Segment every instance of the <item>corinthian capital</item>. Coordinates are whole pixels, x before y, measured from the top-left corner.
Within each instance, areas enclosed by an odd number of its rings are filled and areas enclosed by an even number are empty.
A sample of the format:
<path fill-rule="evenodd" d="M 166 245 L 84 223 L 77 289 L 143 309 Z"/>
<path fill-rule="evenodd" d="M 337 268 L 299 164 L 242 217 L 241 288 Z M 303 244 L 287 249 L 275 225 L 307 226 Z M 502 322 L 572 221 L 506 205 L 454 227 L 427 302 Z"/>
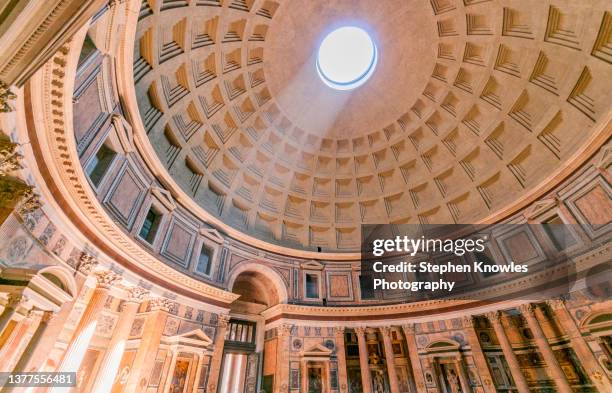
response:
<path fill-rule="evenodd" d="M 16 96 L 4 82 L 0 81 L 0 112 L 5 113 L 13 111 L 13 107 L 9 103 L 9 101 L 16 99 Z"/>
<path fill-rule="evenodd" d="M 227 328 L 229 324 L 231 318 L 230 315 L 224 314 L 220 314 L 217 318 L 217 325 L 218 327 Z"/>
<path fill-rule="evenodd" d="M 289 336 L 291 332 L 292 326 L 291 324 L 284 323 L 277 327 L 277 332 L 279 336 Z"/>
<path fill-rule="evenodd" d="M 365 335 L 367 327 L 355 327 L 354 330 L 358 336 L 362 336 Z"/>
<path fill-rule="evenodd" d="M 23 216 L 27 214 L 33 213 L 35 210 L 39 209 L 42 205 L 39 195 L 35 193 L 33 188 L 29 185 L 22 197 L 22 201 L 19 205 L 17 209 L 18 213 Z"/>
<path fill-rule="evenodd" d="M 526 304 L 520 305 L 518 308 L 521 313 L 526 316 L 530 316 L 534 317 L 535 315 L 536 304 L 528 303 Z"/>
<path fill-rule="evenodd" d="M 501 323 L 502 312 L 498 310 L 496 311 L 492 311 L 485 314 L 489 321 L 495 324 L 496 323 Z"/>
<path fill-rule="evenodd" d="M 92 255 L 83 251 L 80 256 L 76 267 L 78 271 L 86 275 L 90 274 L 98 263 L 97 259 Z"/>
<path fill-rule="evenodd" d="M 142 302 L 149 293 L 149 291 L 139 286 L 136 286 L 129 289 L 128 290 L 128 295 L 126 300 L 127 302 L 138 303 L 142 303 Z"/>
<path fill-rule="evenodd" d="M 416 333 L 416 327 L 414 323 L 410 323 L 402 325 L 402 329 L 403 329 L 405 333 L 409 334 L 413 334 L 412 335 Z"/>
<path fill-rule="evenodd" d="M 337 336 L 343 336 L 345 332 L 345 327 L 343 326 L 336 326 L 332 329 L 334 329 L 334 335 Z"/>
<path fill-rule="evenodd" d="M 463 319 L 463 325 L 466 327 L 474 327 L 474 317 L 471 315 L 465 315 L 467 316 L 463 316 L 462 321 Z"/>
<path fill-rule="evenodd" d="M 559 297 L 548 300 L 547 299 L 547 304 L 554 310 L 562 309 L 565 305 L 567 299 L 563 296 L 559 296 Z"/>
<path fill-rule="evenodd" d="M 97 281 L 97 286 L 101 288 L 109 288 L 114 284 L 121 280 L 121 276 L 111 271 L 99 271 L 95 273 L 95 277 Z"/>

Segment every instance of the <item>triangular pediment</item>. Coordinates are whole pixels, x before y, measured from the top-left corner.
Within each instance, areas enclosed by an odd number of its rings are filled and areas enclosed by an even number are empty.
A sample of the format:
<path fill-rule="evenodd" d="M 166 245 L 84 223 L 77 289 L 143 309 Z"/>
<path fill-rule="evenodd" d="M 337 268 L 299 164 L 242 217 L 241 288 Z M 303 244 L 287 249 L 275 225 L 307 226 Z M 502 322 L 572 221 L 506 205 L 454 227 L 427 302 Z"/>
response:
<path fill-rule="evenodd" d="M 187 345 L 202 346 L 206 346 L 211 345 L 213 341 L 205 332 L 200 329 L 195 329 L 190 331 L 177 335 L 168 338 L 168 342 L 175 343 L 179 343 Z"/>
<path fill-rule="evenodd" d="M 301 264 L 302 269 L 313 270 L 323 270 L 324 266 L 324 265 L 316 261 L 309 261 Z"/>
<path fill-rule="evenodd" d="M 169 191 L 155 186 L 151 187 L 152 194 L 170 211 L 172 211 L 177 207 L 172 196 Z"/>
<path fill-rule="evenodd" d="M 524 216 L 528 219 L 534 219 L 540 215 L 557 206 L 558 202 L 556 198 L 548 198 L 543 200 L 536 202 L 531 206 L 524 212 Z"/>
<path fill-rule="evenodd" d="M 313 345 L 310 349 L 303 352 L 303 356 L 314 357 L 326 357 L 331 355 L 332 354 L 332 350 L 320 344 Z"/>
<path fill-rule="evenodd" d="M 223 243 L 224 239 L 220 233 L 215 229 L 211 228 L 200 228 L 199 233 L 203 236 L 214 242 L 219 244 Z"/>

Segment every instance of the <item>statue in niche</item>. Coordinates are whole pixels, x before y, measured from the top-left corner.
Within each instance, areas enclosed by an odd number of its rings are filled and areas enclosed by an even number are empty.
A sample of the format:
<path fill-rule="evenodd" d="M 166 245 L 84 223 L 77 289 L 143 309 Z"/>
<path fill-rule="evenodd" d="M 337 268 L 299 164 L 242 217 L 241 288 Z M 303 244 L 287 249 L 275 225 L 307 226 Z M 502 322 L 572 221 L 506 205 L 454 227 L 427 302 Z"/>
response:
<path fill-rule="evenodd" d="M 385 384 L 382 370 L 378 369 L 377 370 L 373 370 L 373 376 L 372 381 L 373 389 L 373 393 L 385 393 Z"/>
<path fill-rule="evenodd" d="M 451 390 L 452 393 L 457 393 L 461 392 L 461 387 L 459 379 L 454 369 L 450 368 L 448 373 L 447 375 L 449 383 Z"/>

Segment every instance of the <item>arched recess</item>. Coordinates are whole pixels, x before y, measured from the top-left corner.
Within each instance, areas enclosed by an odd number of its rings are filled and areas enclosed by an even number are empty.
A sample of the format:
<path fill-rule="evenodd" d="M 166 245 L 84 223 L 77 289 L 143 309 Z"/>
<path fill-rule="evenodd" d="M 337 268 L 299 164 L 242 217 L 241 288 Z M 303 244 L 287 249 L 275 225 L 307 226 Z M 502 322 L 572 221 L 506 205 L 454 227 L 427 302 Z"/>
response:
<path fill-rule="evenodd" d="M 612 313 L 603 311 L 594 312 L 587 314 L 580 324 L 582 328 L 586 328 L 590 330 L 597 330 L 598 328 L 607 327 L 612 325 Z"/>
<path fill-rule="evenodd" d="M 227 289 L 241 296 L 237 301 L 258 304 L 268 308 L 281 303 L 286 303 L 288 298 L 287 289 L 281 276 L 276 271 L 269 267 L 253 262 L 241 264 L 230 272 Z"/>
<path fill-rule="evenodd" d="M 75 280 L 72 274 L 66 269 L 60 266 L 49 266 L 40 270 L 37 275 L 49 281 L 62 290 L 68 294 L 72 298 L 76 297 L 77 291 L 77 285 Z"/>

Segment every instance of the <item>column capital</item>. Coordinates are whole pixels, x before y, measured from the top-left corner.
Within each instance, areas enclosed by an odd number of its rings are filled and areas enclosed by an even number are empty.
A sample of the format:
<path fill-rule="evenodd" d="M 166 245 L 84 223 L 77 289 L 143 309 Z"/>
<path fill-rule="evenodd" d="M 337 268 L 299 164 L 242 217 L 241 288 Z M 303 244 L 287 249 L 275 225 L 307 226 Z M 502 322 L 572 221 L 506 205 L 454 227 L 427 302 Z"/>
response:
<path fill-rule="evenodd" d="M 501 310 L 497 310 L 495 311 L 487 312 L 485 315 L 489 320 L 491 322 L 494 324 L 501 324 L 501 319 L 503 314 Z"/>
<path fill-rule="evenodd" d="M 6 113 L 14 110 L 12 106 L 9 103 L 9 101 L 15 100 L 17 97 L 4 82 L 0 81 L 0 112 Z"/>
<path fill-rule="evenodd" d="M 76 270 L 88 276 L 98 264 L 96 257 L 86 252 L 82 252 L 77 263 Z"/>
<path fill-rule="evenodd" d="M 5 302 L 4 307 L 9 308 L 13 308 L 13 309 L 17 308 L 20 304 L 26 303 L 29 300 L 27 296 L 22 294 L 23 293 L 9 293 L 5 299 Z"/>
<path fill-rule="evenodd" d="M 111 271 L 97 271 L 94 273 L 97 283 L 97 288 L 109 289 L 112 286 L 121 280 L 121 276 Z"/>
<path fill-rule="evenodd" d="M 528 316 L 535 317 L 535 313 L 536 305 L 532 303 L 525 303 L 527 304 L 523 304 L 518 307 L 519 311 L 526 316 Z"/>
<path fill-rule="evenodd" d="M 127 299 L 126 297 L 126 302 L 133 303 L 142 303 L 144 300 L 149 294 L 149 290 L 143 288 L 139 286 L 136 286 L 132 287 L 127 290 L 128 294 Z"/>
<path fill-rule="evenodd" d="M 230 315 L 226 314 L 219 314 L 217 318 L 217 326 L 223 328 L 227 328 L 229 324 L 231 318 Z"/>
<path fill-rule="evenodd" d="M 151 311 L 156 311 L 160 310 L 162 311 L 169 312 L 172 306 L 172 302 L 170 299 L 163 297 L 156 297 L 149 300 L 149 304 Z"/>
<path fill-rule="evenodd" d="M 391 326 L 383 326 L 379 328 L 381 329 L 380 330 L 384 337 L 390 337 L 392 328 Z"/>
<path fill-rule="evenodd" d="M 332 329 L 334 329 L 334 335 L 337 336 L 343 336 L 345 332 L 346 328 L 343 326 L 336 326 Z"/>
<path fill-rule="evenodd" d="M 56 313 L 52 311 L 44 311 L 42 314 L 40 321 L 40 323 L 48 323 L 52 320 Z"/>
<path fill-rule="evenodd" d="M 277 334 L 280 336 L 289 336 L 291 332 L 292 327 L 294 327 L 292 325 L 287 323 L 283 323 L 277 327 Z"/>
<path fill-rule="evenodd" d="M 355 327 L 354 330 L 358 336 L 364 336 L 366 332 L 367 327 L 363 327 L 359 326 L 361 327 Z"/>
<path fill-rule="evenodd" d="M 555 298 L 547 300 L 546 303 L 554 310 L 556 310 L 564 308 L 567 300 L 568 299 L 564 296 L 560 296 Z"/>
<path fill-rule="evenodd" d="M 405 333 L 415 334 L 416 332 L 416 325 L 413 323 L 408 323 L 403 325 L 402 324 L 402 329 L 403 329 Z"/>
<path fill-rule="evenodd" d="M 17 212 L 22 216 L 27 215 L 25 214 L 30 214 L 42 207 L 42 203 L 40 200 L 40 196 L 33 191 L 35 190 L 31 187 L 28 187 L 23 194 L 21 203 L 17 206 Z"/>
<path fill-rule="evenodd" d="M 463 316 L 462 321 L 463 319 L 463 325 L 466 327 L 474 327 L 475 324 L 474 317 L 473 315 L 465 315 L 467 316 Z"/>

